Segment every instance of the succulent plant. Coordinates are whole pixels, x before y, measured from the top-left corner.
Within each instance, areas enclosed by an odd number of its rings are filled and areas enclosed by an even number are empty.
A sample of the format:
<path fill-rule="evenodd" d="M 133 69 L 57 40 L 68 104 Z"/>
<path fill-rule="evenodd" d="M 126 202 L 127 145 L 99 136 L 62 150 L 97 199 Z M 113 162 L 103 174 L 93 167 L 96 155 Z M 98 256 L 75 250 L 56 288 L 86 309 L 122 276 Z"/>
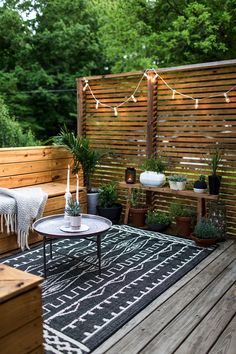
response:
<path fill-rule="evenodd" d="M 194 229 L 194 233 L 198 238 L 203 239 L 213 239 L 218 238 L 220 237 L 220 233 L 218 229 L 209 219 L 205 218 L 201 218 L 201 219 L 196 225 Z"/>
<path fill-rule="evenodd" d="M 79 216 L 80 214 L 80 206 L 78 202 L 72 198 L 70 198 L 68 202 L 68 204 L 65 210 L 68 216 Z"/>
<path fill-rule="evenodd" d="M 197 189 L 207 189 L 207 185 L 205 179 L 206 179 L 205 175 L 200 175 L 198 180 L 194 182 L 194 188 Z"/>
<path fill-rule="evenodd" d="M 174 182 L 186 182 L 187 180 L 187 178 L 185 176 L 181 175 L 172 175 L 168 177 L 168 180 Z"/>

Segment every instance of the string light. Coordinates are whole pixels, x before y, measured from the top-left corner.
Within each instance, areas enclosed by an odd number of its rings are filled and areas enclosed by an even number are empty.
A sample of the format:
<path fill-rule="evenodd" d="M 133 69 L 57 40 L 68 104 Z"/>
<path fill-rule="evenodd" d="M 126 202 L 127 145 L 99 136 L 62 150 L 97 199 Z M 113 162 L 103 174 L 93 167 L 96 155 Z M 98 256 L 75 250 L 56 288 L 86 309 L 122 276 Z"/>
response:
<path fill-rule="evenodd" d="M 88 86 L 88 80 L 86 79 L 84 79 L 85 85 L 83 88 L 83 91 L 87 91 L 86 90 Z"/>
<path fill-rule="evenodd" d="M 168 88 L 172 91 L 172 99 L 175 99 L 176 94 L 180 95 L 181 96 L 195 101 L 195 109 L 199 108 L 199 103 L 200 99 L 192 97 L 192 96 L 182 93 L 177 90 L 172 88 L 156 71 L 155 69 L 148 69 L 144 71 L 144 72 L 135 89 L 131 95 L 122 102 L 115 107 L 113 106 L 108 105 L 99 101 L 95 96 L 91 88 L 87 79 L 86 78 L 82 79 L 84 80 L 83 92 L 84 91 L 88 88 L 92 96 L 96 103 L 96 109 L 98 109 L 100 104 L 100 106 L 103 106 L 109 108 L 113 110 L 115 116 L 118 116 L 118 108 L 131 100 L 136 103 L 137 99 L 135 95 L 139 88 L 141 83 L 145 77 L 148 80 L 152 80 L 153 84 L 158 77 L 165 85 Z M 226 102 L 229 103 L 230 101 L 228 95 L 232 90 L 236 88 L 236 85 L 233 85 L 228 91 L 223 93 Z M 202 97 L 201 100 L 209 98 L 222 97 L 222 93 L 218 93 L 220 94 L 205 96 L 207 97 Z M 154 76 L 150 75 L 150 73 L 154 74 Z"/>
<path fill-rule="evenodd" d="M 137 99 L 133 96 L 135 95 L 131 95 L 131 99 L 132 97 L 133 102 L 137 102 Z"/>
<path fill-rule="evenodd" d="M 228 104 L 230 101 L 230 100 L 227 94 L 228 93 L 224 93 L 225 100 Z"/>

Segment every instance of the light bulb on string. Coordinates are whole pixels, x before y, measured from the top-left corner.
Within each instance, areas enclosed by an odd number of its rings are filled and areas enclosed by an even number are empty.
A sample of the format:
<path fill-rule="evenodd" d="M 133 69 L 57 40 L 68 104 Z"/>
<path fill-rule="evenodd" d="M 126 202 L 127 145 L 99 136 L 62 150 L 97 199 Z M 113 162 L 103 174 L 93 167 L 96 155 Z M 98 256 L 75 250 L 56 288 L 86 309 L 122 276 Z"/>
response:
<path fill-rule="evenodd" d="M 228 93 L 224 93 L 225 100 L 228 104 L 230 101 L 230 100 L 227 94 Z"/>
<path fill-rule="evenodd" d="M 131 95 L 131 99 L 132 97 L 133 102 L 137 102 L 137 99 L 133 96 L 135 95 Z"/>
<path fill-rule="evenodd" d="M 99 100 L 96 100 L 96 107 L 95 107 L 97 110 L 100 103 Z"/>
<path fill-rule="evenodd" d="M 114 115 L 117 116 L 118 116 L 118 111 L 116 107 L 114 107 Z"/>
<path fill-rule="evenodd" d="M 145 72 L 144 75 L 147 79 L 147 80 L 151 80 L 151 76 L 149 75 Z"/>
<path fill-rule="evenodd" d="M 86 90 L 88 86 L 88 80 L 85 79 L 84 82 L 85 82 L 85 86 L 83 87 L 83 91 L 87 91 Z"/>
<path fill-rule="evenodd" d="M 175 99 L 176 90 L 173 90 L 172 93 L 172 99 Z"/>
<path fill-rule="evenodd" d="M 154 77 L 152 79 L 153 84 L 154 83 L 158 77 L 159 75 L 156 73 Z"/>
<path fill-rule="evenodd" d="M 197 99 L 195 99 L 195 109 L 199 108 L 198 107 L 199 100 Z"/>

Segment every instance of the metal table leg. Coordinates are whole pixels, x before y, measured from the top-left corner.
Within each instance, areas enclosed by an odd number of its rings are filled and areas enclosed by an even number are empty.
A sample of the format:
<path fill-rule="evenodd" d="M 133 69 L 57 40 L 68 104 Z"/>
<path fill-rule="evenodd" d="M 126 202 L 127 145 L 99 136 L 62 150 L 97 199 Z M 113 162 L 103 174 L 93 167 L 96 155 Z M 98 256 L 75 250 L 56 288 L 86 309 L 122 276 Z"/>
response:
<path fill-rule="evenodd" d="M 46 237 L 43 237 L 43 252 L 44 268 L 44 277 L 46 280 L 47 275 L 46 260 Z"/>
<path fill-rule="evenodd" d="M 101 274 L 101 235 L 99 235 L 101 234 L 97 235 L 97 253 L 98 261 L 99 275 Z"/>

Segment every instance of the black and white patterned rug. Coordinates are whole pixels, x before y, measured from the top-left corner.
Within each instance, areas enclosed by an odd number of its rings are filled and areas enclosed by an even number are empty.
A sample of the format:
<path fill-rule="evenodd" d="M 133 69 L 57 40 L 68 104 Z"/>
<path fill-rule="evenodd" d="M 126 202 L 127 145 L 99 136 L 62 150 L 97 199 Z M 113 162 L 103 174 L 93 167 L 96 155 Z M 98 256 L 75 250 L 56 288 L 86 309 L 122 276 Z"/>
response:
<path fill-rule="evenodd" d="M 213 248 L 204 249 L 195 246 L 192 241 L 158 233 L 137 229 L 127 226 L 114 225 L 104 236 L 102 240 L 102 273 L 100 277 L 97 268 L 77 260 L 72 260 L 67 257 L 55 253 L 51 262 L 47 280 L 42 284 L 43 300 L 45 353 L 89 353 L 99 345 L 158 296 L 177 281 L 203 259 L 212 252 Z M 43 277 L 43 270 L 42 247 L 38 247 L 7 259 L 2 262 L 12 266 Z M 95 262 L 96 258 L 96 243 L 83 239 L 74 241 L 64 240 L 55 241 L 53 249 L 78 257 L 82 255 L 89 261 Z"/>

